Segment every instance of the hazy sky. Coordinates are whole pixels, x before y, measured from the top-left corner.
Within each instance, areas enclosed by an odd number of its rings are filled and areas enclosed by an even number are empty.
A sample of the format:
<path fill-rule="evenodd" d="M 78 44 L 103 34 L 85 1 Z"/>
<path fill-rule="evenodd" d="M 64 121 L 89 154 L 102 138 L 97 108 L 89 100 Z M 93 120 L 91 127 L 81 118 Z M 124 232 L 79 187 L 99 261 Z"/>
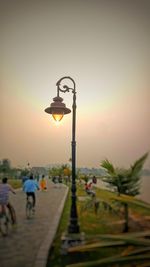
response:
<path fill-rule="evenodd" d="M 58 126 L 53 120 L 44 110 L 56 95 L 56 83 L 62 76 L 70 76 L 76 81 L 77 97 L 77 121 L 76 130 L 77 152 L 77 167 L 99 167 L 101 160 L 107 158 L 119 166 L 128 166 L 150 149 L 150 0 L 123 0 L 73 0 L 36 1 L 28 0 L 0 0 L 0 28 L 1 34 L 0 51 L 1 55 L 0 64 L 1 81 L 0 88 L 0 111 L 1 115 L 0 128 L 0 159 L 9 158 L 14 166 L 26 166 L 29 161 L 32 166 L 41 166 L 51 163 L 67 163 L 71 155 L 71 129 L 72 119 L 71 114 L 65 116 Z M 71 109 L 72 103 L 72 93 L 61 94 L 67 106 Z M 145 165 L 150 168 L 150 155 Z"/>

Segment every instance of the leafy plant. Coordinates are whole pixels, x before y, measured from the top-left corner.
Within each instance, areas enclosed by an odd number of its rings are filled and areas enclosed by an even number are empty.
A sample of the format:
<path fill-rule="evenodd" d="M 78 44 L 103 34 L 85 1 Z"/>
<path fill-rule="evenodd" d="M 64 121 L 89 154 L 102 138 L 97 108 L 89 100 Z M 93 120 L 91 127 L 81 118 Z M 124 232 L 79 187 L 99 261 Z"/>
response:
<path fill-rule="evenodd" d="M 115 264 L 119 264 L 119 266 L 126 264 L 134 264 L 138 262 L 146 262 L 148 263 L 150 259 L 150 240 L 147 239 L 147 237 L 150 237 L 150 231 L 146 232 L 141 232 L 128 234 L 116 235 L 101 235 L 97 236 L 97 241 L 91 242 L 87 241 L 86 244 L 82 245 L 77 245 L 79 246 L 69 248 L 69 252 L 71 253 L 76 252 L 82 252 L 101 249 L 103 248 L 107 248 L 112 247 L 110 248 L 124 246 L 125 248 L 120 254 L 113 256 L 105 257 L 103 258 L 98 260 L 79 263 L 67 265 L 66 267 L 84 267 L 105 266 L 112 266 Z"/>
<path fill-rule="evenodd" d="M 125 169 L 116 167 L 107 159 L 102 161 L 101 165 L 107 172 L 107 173 L 104 178 L 101 179 L 106 183 L 118 193 L 118 195 L 123 194 L 127 195 L 134 196 L 138 195 L 140 193 L 140 189 L 141 171 L 146 160 L 148 156 L 148 153 L 146 153 L 132 164 L 129 169 Z M 125 222 L 123 231 L 126 232 L 128 231 L 128 204 L 127 202 L 123 202 L 124 210 Z"/>

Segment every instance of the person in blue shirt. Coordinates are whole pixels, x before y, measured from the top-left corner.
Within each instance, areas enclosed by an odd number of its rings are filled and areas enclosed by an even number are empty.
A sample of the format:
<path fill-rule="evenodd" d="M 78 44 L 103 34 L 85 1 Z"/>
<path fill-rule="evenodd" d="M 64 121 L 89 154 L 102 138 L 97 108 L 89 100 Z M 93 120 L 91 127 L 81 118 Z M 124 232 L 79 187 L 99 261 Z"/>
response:
<path fill-rule="evenodd" d="M 35 210 L 36 198 L 35 194 L 36 190 L 39 190 L 39 187 L 37 181 L 34 180 L 33 175 L 30 175 L 29 179 L 25 181 L 23 187 L 23 191 L 26 193 L 27 197 L 27 201 L 30 195 L 31 196 L 33 200 L 33 210 Z"/>
<path fill-rule="evenodd" d="M 25 181 L 29 179 L 29 177 L 27 176 L 23 176 L 22 179 L 22 186 L 25 182 Z"/>

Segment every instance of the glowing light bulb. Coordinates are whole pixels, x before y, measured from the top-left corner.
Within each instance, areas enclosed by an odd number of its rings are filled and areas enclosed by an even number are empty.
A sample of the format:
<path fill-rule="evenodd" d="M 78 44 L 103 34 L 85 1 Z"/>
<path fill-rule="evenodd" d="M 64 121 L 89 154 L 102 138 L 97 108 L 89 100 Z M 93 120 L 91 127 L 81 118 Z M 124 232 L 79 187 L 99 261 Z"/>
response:
<path fill-rule="evenodd" d="M 56 122 L 57 122 L 61 121 L 64 115 L 63 113 L 61 114 L 52 114 L 53 117 Z"/>

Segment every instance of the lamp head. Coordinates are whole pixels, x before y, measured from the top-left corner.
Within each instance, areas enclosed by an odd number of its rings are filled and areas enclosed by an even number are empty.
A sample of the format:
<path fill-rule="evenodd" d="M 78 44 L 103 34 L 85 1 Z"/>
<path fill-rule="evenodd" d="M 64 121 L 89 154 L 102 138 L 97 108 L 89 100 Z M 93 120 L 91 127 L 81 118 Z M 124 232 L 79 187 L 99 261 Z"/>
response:
<path fill-rule="evenodd" d="M 53 101 L 50 105 L 50 107 L 46 108 L 45 111 L 46 113 L 51 114 L 52 114 L 53 118 L 57 121 L 60 121 L 66 113 L 67 114 L 71 112 L 71 110 L 65 107 L 67 106 L 63 103 L 61 102 L 63 102 L 63 98 L 62 98 L 58 96 L 54 98 L 53 99 L 54 103 Z"/>

